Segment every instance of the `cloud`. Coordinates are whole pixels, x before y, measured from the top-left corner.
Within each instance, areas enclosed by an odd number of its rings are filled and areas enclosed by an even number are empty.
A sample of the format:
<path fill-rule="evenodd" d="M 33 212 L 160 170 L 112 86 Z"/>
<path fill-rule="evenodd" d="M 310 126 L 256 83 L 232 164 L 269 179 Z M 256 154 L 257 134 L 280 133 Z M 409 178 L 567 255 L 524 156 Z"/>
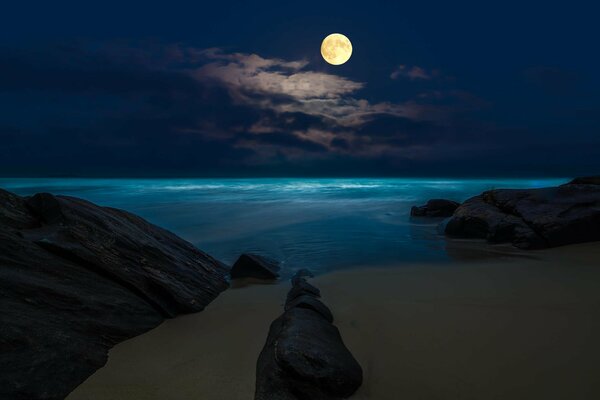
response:
<path fill-rule="evenodd" d="M 306 60 L 288 60 L 243 53 L 230 53 L 217 49 L 199 49 L 179 45 L 125 46 L 105 44 L 86 48 L 76 46 L 13 51 L 0 50 L 0 105 L 6 111 L 0 118 L 0 166 L 6 171 L 28 168 L 66 174 L 108 171 L 151 174 L 155 171 L 182 174 L 236 174 L 262 170 L 268 175 L 276 164 L 278 172 L 313 170 L 317 173 L 337 168 L 342 171 L 375 171 L 389 164 L 400 165 L 403 161 L 429 158 L 460 143 L 447 128 L 461 101 L 445 92 L 429 96 L 407 95 L 403 101 L 376 101 L 365 82 L 314 69 Z"/>
<path fill-rule="evenodd" d="M 205 65 L 194 71 L 193 76 L 200 80 L 216 80 L 227 86 L 236 96 L 245 97 L 250 94 L 272 96 L 286 96 L 299 100 L 306 100 L 323 98 L 334 99 L 362 88 L 365 84 L 352 81 L 336 75 L 310 71 L 302 71 L 309 63 L 303 60 L 293 61 L 287 61 L 279 59 L 266 59 L 255 54 L 244 54 L 240 53 L 226 54 L 217 49 L 210 49 L 200 53 L 204 55 L 210 60 L 216 60 Z"/>
<path fill-rule="evenodd" d="M 427 72 L 424 68 L 417 66 L 400 65 L 391 73 L 390 78 L 394 80 L 401 78 L 406 78 L 412 80 L 429 80 L 433 78 L 433 76 L 437 75 L 437 71 Z"/>
<path fill-rule="evenodd" d="M 401 102 L 372 102 L 358 95 L 366 88 L 366 84 L 334 74 L 310 70 L 310 64 L 304 60 L 285 60 L 277 58 L 265 58 L 255 54 L 226 53 L 218 48 L 192 52 L 200 66 L 188 69 L 188 73 L 203 85 L 224 87 L 237 105 L 254 109 L 260 114 L 259 118 L 237 132 L 234 147 L 253 151 L 257 156 L 253 158 L 255 163 L 286 159 L 293 161 L 321 159 L 338 156 L 367 158 L 388 157 L 411 157 L 425 153 L 425 146 L 419 143 L 429 141 L 432 131 L 415 138 L 409 143 L 397 138 L 411 135 L 412 125 L 392 121 L 411 121 L 415 124 L 436 126 L 444 123 L 452 113 L 452 106 L 431 103 L 430 99 L 417 97 Z M 380 126 L 372 124 L 381 120 L 388 121 Z M 274 140 L 283 137 L 287 140 Z"/>
<path fill-rule="evenodd" d="M 234 99 L 240 103 L 281 113 L 301 113 L 321 118 L 330 124 L 346 127 L 356 127 L 364 124 L 379 115 L 390 115 L 402 118 L 417 119 L 428 119 L 431 115 L 424 112 L 424 108 L 414 102 L 398 103 L 381 102 L 373 103 L 357 97 L 356 93 L 365 87 L 364 83 L 351 80 L 347 78 L 332 74 L 307 70 L 308 62 L 303 60 L 289 61 L 278 59 L 267 59 L 255 54 L 245 54 L 241 53 L 227 54 L 217 49 L 210 49 L 197 54 L 204 55 L 210 62 L 190 73 L 201 82 L 218 83 L 226 87 Z"/>

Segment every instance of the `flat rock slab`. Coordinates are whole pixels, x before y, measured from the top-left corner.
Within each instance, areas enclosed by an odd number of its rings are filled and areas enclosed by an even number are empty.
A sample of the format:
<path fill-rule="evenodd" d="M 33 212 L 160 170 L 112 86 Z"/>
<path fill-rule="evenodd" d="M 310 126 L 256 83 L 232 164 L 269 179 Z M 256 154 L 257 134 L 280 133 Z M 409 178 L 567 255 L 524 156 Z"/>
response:
<path fill-rule="evenodd" d="M 62 399 L 96 370 L 106 363 L 108 349 L 117 343 L 155 327 L 167 317 L 201 310 L 223 290 L 227 288 L 227 267 L 175 235 L 125 211 L 99 206 L 77 198 L 42 193 L 26 199 L 0 189 L 0 346 L 0 399 Z"/>
<path fill-rule="evenodd" d="M 362 368 L 344 344 L 338 329 L 332 324 L 333 318 L 329 309 L 312 294 L 305 294 L 294 297 L 286 303 L 286 311 L 271 324 L 267 340 L 257 362 L 256 400 L 328 400 L 348 398 L 362 385 Z M 296 284 L 292 290 L 300 285 Z"/>
<path fill-rule="evenodd" d="M 231 279 L 246 278 L 271 279 L 278 279 L 280 267 L 278 262 L 269 258 L 255 254 L 249 253 L 245 253 L 240 256 L 231 269 L 230 273 Z"/>
<path fill-rule="evenodd" d="M 557 187 L 534 189 L 499 189 L 485 192 L 466 201 L 457 209 L 445 228 L 445 233 L 450 236 L 469 238 L 482 238 L 494 243 L 510 242 L 517 247 L 531 249 L 549 247 L 600 240 L 600 185 L 590 184 L 567 184 Z"/>

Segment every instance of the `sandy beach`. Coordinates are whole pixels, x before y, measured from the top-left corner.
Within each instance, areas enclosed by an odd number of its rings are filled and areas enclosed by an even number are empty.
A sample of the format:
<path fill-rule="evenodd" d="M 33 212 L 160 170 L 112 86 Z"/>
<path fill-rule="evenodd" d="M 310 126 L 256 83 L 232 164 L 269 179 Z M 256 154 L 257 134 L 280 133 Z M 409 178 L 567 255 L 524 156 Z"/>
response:
<path fill-rule="evenodd" d="M 352 269 L 318 276 L 313 282 L 321 289 L 324 301 L 331 309 L 345 342 L 364 369 L 364 384 L 352 399 L 545 399 L 600 399 L 600 382 L 597 378 L 600 343 L 600 246 L 593 243 L 528 253 L 529 257 L 456 262 L 448 264 L 418 264 Z M 280 313 L 289 282 L 271 285 L 252 285 L 230 289 L 217 298 L 205 311 L 167 321 L 152 331 L 119 344 L 111 350 L 108 363 L 68 396 L 69 400 L 143 400 L 158 399 L 249 400 L 253 398 L 256 360 L 266 338 L 269 325 Z"/>

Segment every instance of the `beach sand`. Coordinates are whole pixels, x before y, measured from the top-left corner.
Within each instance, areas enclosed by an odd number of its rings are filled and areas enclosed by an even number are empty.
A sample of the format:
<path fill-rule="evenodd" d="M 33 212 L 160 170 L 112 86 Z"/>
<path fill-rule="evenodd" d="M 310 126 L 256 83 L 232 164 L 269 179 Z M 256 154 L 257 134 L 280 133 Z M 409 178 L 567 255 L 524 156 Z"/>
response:
<path fill-rule="evenodd" d="M 396 400 L 401 399 L 512 399 L 600 399 L 600 244 L 595 243 L 527 253 L 532 257 L 457 262 L 431 265 L 418 264 L 375 268 L 354 268 L 317 277 L 314 282 L 321 290 L 324 302 L 330 307 L 346 344 L 364 368 L 364 384 L 352 399 Z M 274 285 L 251 285 L 226 291 L 203 312 L 166 321 L 154 330 L 120 344 L 111 350 L 108 362 L 70 395 L 68 400 L 137 400 L 156 399 L 249 400 L 253 398 L 256 360 L 265 341 L 270 323 L 280 314 L 289 282 Z"/>

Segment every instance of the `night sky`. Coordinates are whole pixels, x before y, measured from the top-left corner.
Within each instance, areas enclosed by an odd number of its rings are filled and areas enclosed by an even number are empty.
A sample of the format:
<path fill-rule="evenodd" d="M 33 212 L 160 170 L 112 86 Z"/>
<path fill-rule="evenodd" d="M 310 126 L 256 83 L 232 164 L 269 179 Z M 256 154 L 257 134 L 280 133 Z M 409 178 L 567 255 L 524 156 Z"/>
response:
<path fill-rule="evenodd" d="M 600 97 L 599 10 L 589 2 L 569 1 L 561 5 L 516 1 L 325 2 L 321 1 L 232 2 L 199 0 L 194 2 L 169 1 L 162 4 L 105 1 L 49 2 L 12 2 L 3 6 L 0 18 L 0 176 L 505 176 L 568 176 L 600 173 Z M 340 66 L 327 65 L 318 52 L 323 38 L 331 32 L 341 32 L 351 39 L 355 50 L 349 62 Z"/>

